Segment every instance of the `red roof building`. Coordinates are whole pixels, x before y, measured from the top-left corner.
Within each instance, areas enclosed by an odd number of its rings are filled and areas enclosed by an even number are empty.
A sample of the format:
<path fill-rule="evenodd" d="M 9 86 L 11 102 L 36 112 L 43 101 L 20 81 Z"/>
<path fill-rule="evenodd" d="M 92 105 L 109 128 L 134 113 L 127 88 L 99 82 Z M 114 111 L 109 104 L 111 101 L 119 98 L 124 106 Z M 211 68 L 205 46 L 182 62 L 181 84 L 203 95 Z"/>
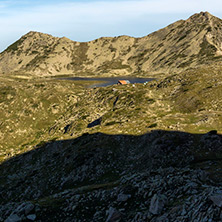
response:
<path fill-rule="evenodd" d="M 131 82 L 128 80 L 119 80 L 117 84 L 119 85 L 123 85 L 128 84 Z"/>

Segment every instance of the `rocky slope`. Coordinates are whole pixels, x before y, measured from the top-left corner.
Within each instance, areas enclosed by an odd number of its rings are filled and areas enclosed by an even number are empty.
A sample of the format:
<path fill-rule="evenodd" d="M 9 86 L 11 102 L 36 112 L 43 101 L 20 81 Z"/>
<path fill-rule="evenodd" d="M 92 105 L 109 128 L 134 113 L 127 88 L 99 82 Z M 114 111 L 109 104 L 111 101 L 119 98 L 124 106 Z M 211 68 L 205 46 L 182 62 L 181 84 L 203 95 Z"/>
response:
<path fill-rule="evenodd" d="M 170 132 L 157 130 L 141 136 L 94 134 L 86 134 L 76 139 L 50 142 L 39 148 L 5 162 L 0 167 L 0 179 L 1 183 L 0 196 L 0 220 L 5 222 L 16 221 L 105 221 L 109 222 L 122 221 L 153 221 L 179 221 L 183 222 L 190 221 L 221 221 L 221 202 L 222 198 L 221 181 L 221 151 L 222 137 L 214 132 L 206 134 L 191 134 L 180 132 Z"/>
<path fill-rule="evenodd" d="M 12 74 L 17 73 L 22 74 L 47 75 L 65 74 L 84 75 L 88 76 L 93 75 L 143 75 L 178 72 L 189 67 L 195 67 L 217 61 L 221 61 L 222 49 L 222 31 L 222 20 L 214 16 L 207 12 L 192 15 L 189 19 L 178 21 L 162 29 L 142 38 L 135 38 L 127 36 L 101 38 L 88 42 L 78 42 L 72 41 L 66 38 L 57 38 L 46 34 L 35 32 L 30 32 L 13 44 L 0 54 L 0 73 L 5 74 Z"/>
<path fill-rule="evenodd" d="M 221 221 L 222 179 L 221 171 L 222 141 L 220 127 L 222 123 L 221 102 L 222 73 L 220 67 L 211 67 L 189 71 L 145 84 L 125 85 L 91 89 L 78 89 L 75 82 L 65 82 L 44 81 L 43 87 L 40 79 L 37 88 L 33 87 L 35 80 L 19 82 L 20 89 L 14 95 L 10 91 L 2 94 L 8 99 L 8 107 L 13 106 L 13 97 L 16 104 L 22 99 L 16 100 L 16 95 L 21 99 L 22 92 L 28 94 L 36 92 L 39 86 L 45 88 L 42 96 L 63 94 L 59 100 L 61 104 L 57 108 L 49 103 L 46 110 L 42 109 L 42 114 L 53 117 L 52 108 L 58 111 L 59 117 L 54 116 L 56 122 L 49 121 L 44 131 L 43 141 L 33 147 L 34 143 L 26 144 L 30 151 L 21 154 L 26 149 L 20 150 L 20 155 L 15 156 L 16 151 L 0 165 L 0 221 L 102 221 L 165 221 L 201 221 Z M 14 131 L 14 124 L 23 123 L 27 120 L 23 118 L 8 126 Z M 39 117 L 34 111 L 30 110 L 28 118 Z M 28 100 L 27 109 L 34 102 Z M 35 139 L 35 131 L 30 134 Z M 32 130 L 33 124 L 26 128 Z M 72 89 L 79 93 L 74 94 Z M 21 89 L 25 84 L 27 88 Z"/>

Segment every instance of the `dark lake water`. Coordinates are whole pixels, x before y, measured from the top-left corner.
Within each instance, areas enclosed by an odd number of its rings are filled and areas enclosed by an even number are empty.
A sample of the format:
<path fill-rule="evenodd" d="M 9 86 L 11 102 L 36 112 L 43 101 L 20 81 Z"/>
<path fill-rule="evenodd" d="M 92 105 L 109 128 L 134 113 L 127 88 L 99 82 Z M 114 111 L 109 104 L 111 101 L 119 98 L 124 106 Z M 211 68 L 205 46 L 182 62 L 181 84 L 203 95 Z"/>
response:
<path fill-rule="evenodd" d="M 93 84 L 89 86 L 89 88 L 98 87 L 103 87 L 112 85 L 117 84 L 118 80 L 129 80 L 131 84 L 136 83 L 143 83 L 148 82 L 154 80 L 154 78 L 143 78 L 135 77 L 124 76 L 120 77 L 112 77 L 94 78 L 93 77 L 91 78 L 73 77 L 61 78 L 65 80 L 82 81 L 93 81 L 98 83 L 93 83 Z"/>

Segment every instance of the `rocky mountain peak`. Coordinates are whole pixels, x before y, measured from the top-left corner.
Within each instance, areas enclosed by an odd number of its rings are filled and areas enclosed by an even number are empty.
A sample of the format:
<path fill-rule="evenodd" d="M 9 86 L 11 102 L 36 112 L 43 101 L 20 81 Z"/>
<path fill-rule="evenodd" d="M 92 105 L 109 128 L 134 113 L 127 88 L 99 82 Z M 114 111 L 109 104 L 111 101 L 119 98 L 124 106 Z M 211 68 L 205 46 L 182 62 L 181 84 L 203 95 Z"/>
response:
<path fill-rule="evenodd" d="M 35 31 L 31 31 L 21 37 L 21 39 L 19 40 L 17 41 L 21 42 L 23 41 L 20 41 L 20 40 L 27 41 L 32 43 L 34 42 L 41 43 L 43 41 L 57 40 L 60 38 L 56 37 L 52 36 L 52 35 L 40 32 Z"/>
<path fill-rule="evenodd" d="M 36 36 L 52 36 L 52 35 L 40 32 L 36 31 L 29 31 L 28 33 L 23 36 L 25 36 L 29 37 Z"/>
<path fill-rule="evenodd" d="M 111 37 L 104 37 L 88 42 L 75 42 L 64 37 L 60 38 L 47 34 L 35 31 L 31 31 L 10 46 L 5 51 L 0 54 L 0 73 L 5 74 L 21 73 L 39 75 L 73 74 L 78 75 L 90 75 L 88 74 L 108 76 L 143 75 L 176 72 L 189 68 L 194 67 L 215 61 L 215 56 L 222 55 L 222 50 L 221 46 L 222 38 L 221 30 L 222 24 L 222 20 L 212 15 L 208 12 L 201 12 L 193 15 L 187 20 L 181 20 L 170 25 L 147 36 L 139 38 L 135 38 L 127 36 Z M 221 60 L 221 57 L 216 57 L 217 61 Z"/>
<path fill-rule="evenodd" d="M 212 18 L 220 19 L 214 16 L 208 12 L 207 11 L 205 12 L 196 13 L 190 17 L 187 21 L 189 22 L 198 23 L 203 23 L 211 21 Z"/>
<path fill-rule="evenodd" d="M 34 31 L 30 31 L 26 34 L 24 35 L 31 36 L 39 33 L 41 32 Z"/>

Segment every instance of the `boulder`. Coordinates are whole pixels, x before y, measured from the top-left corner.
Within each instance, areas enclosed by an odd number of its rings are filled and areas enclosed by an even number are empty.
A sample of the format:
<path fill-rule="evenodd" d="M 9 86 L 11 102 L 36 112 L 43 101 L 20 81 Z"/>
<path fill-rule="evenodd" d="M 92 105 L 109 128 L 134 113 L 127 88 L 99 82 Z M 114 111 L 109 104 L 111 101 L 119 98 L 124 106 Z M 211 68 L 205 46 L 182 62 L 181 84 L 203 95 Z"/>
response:
<path fill-rule="evenodd" d="M 24 208 L 26 216 L 27 215 L 33 210 L 35 206 L 33 206 L 35 205 L 31 203 L 27 203 L 27 204 Z"/>
<path fill-rule="evenodd" d="M 9 216 L 5 221 L 6 222 L 20 222 L 21 220 L 21 219 L 17 214 L 13 214 Z"/>
<path fill-rule="evenodd" d="M 117 198 L 117 201 L 120 202 L 124 202 L 128 200 L 131 196 L 130 194 L 119 194 Z"/>
<path fill-rule="evenodd" d="M 152 198 L 151 201 L 150 205 L 149 210 L 152 214 L 157 215 L 161 214 L 162 211 L 167 201 L 167 200 L 166 196 L 162 195 L 155 194 Z"/>
<path fill-rule="evenodd" d="M 108 211 L 108 216 L 106 220 L 106 222 L 117 222 L 121 220 L 122 214 L 116 209 L 112 207 L 110 207 Z"/>
<path fill-rule="evenodd" d="M 221 207 L 222 207 L 222 195 L 220 194 L 212 196 L 209 197 L 209 198 L 216 206 Z"/>
<path fill-rule="evenodd" d="M 212 130 L 207 133 L 209 135 L 217 135 L 217 130 Z"/>
<path fill-rule="evenodd" d="M 36 219 L 36 215 L 35 214 L 31 214 L 27 216 L 27 220 L 28 219 L 32 221 L 34 221 Z"/>

